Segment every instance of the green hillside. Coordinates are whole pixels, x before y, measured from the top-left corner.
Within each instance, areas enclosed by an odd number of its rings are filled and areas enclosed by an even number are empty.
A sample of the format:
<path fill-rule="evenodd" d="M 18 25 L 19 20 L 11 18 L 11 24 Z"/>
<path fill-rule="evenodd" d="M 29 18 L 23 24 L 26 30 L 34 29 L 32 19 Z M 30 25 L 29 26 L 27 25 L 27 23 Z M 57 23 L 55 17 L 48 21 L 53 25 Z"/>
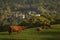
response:
<path fill-rule="evenodd" d="M 40 24 L 39 25 L 42 23 L 40 22 L 45 23 L 44 20 L 49 20 L 48 22 L 46 21 L 46 23 L 52 24 L 59 24 L 60 22 L 60 0 L 0 0 L 0 20 L 1 18 L 0 23 L 1 27 L 3 24 L 3 26 L 8 25 L 21 25 L 21 22 L 25 22 L 24 21 L 28 24 L 31 23 L 35 22 L 33 21 L 34 19 L 36 24 L 37 20 Z M 41 19 L 41 17 L 36 17 L 36 21 L 35 19 L 35 15 L 37 14 L 38 14 L 44 17 Z M 23 17 L 25 14 L 25 19 L 23 19 L 22 15 Z M 22 23 L 22 24 L 27 25 L 23 23 Z M 31 14 L 28 13 L 31 12 Z M 32 13 L 32 11 L 33 11 L 33 12 Z M 34 13 L 35 11 L 35 14 Z M 39 20 L 38 21 L 38 19 L 39 19 Z M 30 21 L 31 19 L 31 22 Z M 29 23 L 27 23 L 27 22 L 28 22 Z M 51 23 L 49 23 L 49 22 L 50 22 Z"/>
<path fill-rule="evenodd" d="M 56 25 L 52 25 L 53 28 L 51 29 L 46 29 L 48 30 L 44 29 L 41 31 L 37 31 L 36 28 L 31 28 L 27 29 L 22 32 L 18 33 L 16 32 L 15 34 L 13 31 L 12 35 L 8 35 L 8 32 L 0 32 L 0 40 L 60 40 L 60 24 Z"/>

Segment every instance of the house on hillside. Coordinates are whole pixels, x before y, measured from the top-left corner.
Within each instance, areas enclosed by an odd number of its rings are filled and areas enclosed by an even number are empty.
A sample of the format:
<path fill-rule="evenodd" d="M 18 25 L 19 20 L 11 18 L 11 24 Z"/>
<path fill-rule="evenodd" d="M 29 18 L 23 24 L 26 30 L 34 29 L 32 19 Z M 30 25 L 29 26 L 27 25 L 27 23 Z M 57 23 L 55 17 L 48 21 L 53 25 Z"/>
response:
<path fill-rule="evenodd" d="M 33 7 L 29 8 L 18 8 L 20 9 L 16 8 L 12 9 L 13 16 L 14 14 L 17 18 L 18 17 L 25 19 L 24 18 L 28 19 L 32 18 L 32 15 L 39 16 L 40 16 L 41 12 L 36 8 Z"/>

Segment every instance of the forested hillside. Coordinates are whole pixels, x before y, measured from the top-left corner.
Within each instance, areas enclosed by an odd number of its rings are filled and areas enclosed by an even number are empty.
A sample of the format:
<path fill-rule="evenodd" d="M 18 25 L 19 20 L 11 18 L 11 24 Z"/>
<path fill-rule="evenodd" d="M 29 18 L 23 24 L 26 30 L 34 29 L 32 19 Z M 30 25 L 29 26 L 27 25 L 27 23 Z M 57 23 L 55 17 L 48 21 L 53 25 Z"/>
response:
<path fill-rule="evenodd" d="M 26 23 L 27 24 L 31 25 L 32 24 L 36 26 L 35 24 L 40 25 L 41 24 L 56 24 L 60 23 L 60 0 L 0 0 L 0 26 L 3 25 L 25 25 L 26 27 Z M 28 13 L 32 11 L 35 11 L 36 13 L 36 14 L 32 13 L 30 14 Z M 37 17 L 39 16 L 34 16 L 37 14 L 38 14 L 42 16 Z M 24 17 L 25 15 L 25 19 Z M 22 19 L 22 17 L 23 17 L 23 18 Z M 38 19 L 39 19 L 39 20 L 38 21 Z M 39 24 L 37 24 L 37 23 L 38 23 Z"/>

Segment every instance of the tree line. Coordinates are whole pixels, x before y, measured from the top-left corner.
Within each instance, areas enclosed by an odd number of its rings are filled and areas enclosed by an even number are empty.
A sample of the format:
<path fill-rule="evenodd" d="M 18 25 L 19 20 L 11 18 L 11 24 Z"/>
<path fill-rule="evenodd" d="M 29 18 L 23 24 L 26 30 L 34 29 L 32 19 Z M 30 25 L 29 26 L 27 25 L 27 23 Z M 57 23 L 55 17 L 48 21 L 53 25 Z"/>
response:
<path fill-rule="evenodd" d="M 60 8 L 59 10 L 60 6 L 60 1 L 56 0 L 23 0 L 25 1 L 21 0 L 16 1 L 18 0 L 10 0 L 4 1 L 6 0 L 0 0 L 0 27 L 4 26 L 13 25 L 23 25 L 27 27 L 27 26 L 31 27 L 35 27 L 36 26 L 37 27 L 43 25 L 47 25 L 45 24 L 49 25 L 56 24 L 60 24 Z M 41 12 L 40 15 L 42 16 L 29 15 L 32 17 L 29 19 L 23 19 L 18 16 L 17 19 L 15 15 L 16 14 L 11 13 L 14 12 L 11 10 L 15 8 L 18 9 L 21 7 L 25 8 L 29 7 L 27 8 L 31 7 L 35 7 Z M 29 13 L 24 13 L 27 14 Z M 29 5 L 29 6 L 28 7 L 28 5 Z M 18 13 L 17 12 L 17 14 L 18 14 Z M 36 14 L 37 14 L 37 13 L 36 12 Z"/>

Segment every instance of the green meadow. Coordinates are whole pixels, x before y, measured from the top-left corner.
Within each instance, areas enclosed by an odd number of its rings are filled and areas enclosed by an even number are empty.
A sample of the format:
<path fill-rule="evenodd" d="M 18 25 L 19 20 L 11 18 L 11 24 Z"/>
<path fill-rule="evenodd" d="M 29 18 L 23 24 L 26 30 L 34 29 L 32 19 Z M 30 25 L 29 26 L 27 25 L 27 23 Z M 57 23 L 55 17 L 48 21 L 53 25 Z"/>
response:
<path fill-rule="evenodd" d="M 44 29 L 41 31 L 37 31 L 36 28 L 32 28 L 26 29 L 24 31 L 17 33 L 18 32 L 13 32 L 12 35 L 8 35 L 8 32 L 0 32 L 0 40 L 60 40 L 60 24 L 56 24 L 58 25 L 52 25 L 52 28 L 50 29 Z"/>

